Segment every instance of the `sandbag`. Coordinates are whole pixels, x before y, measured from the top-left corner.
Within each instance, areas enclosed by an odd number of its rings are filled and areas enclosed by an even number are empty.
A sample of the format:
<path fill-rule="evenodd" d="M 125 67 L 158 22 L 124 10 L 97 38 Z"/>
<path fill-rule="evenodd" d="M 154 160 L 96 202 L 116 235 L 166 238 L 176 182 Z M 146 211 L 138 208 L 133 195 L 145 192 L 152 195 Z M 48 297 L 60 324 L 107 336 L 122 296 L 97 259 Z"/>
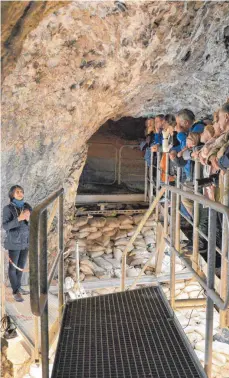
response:
<path fill-rule="evenodd" d="M 79 232 L 76 234 L 76 238 L 79 239 L 83 239 L 87 238 L 87 236 L 91 233 L 87 232 Z"/>
<path fill-rule="evenodd" d="M 104 254 L 109 254 L 113 252 L 113 249 L 110 247 L 106 247 L 104 251 L 106 253 Z"/>
<path fill-rule="evenodd" d="M 152 230 L 147 230 L 143 232 L 144 237 L 152 237 L 152 239 L 155 235 L 154 231 Z"/>
<path fill-rule="evenodd" d="M 126 276 L 129 277 L 134 277 L 138 276 L 139 272 L 138 270 L 133 267 L 128 267 L 126 271 Z"/>
<path fill-rule="evenodd" d="M 155 238 L 150 236 L 146 236 L 145 238 L 145 242 L 148 247 L 148 245 L 151 246 L 156 244 Z"/>
<path fill-rule="evenodd" d="M 129 239 L 127 238 L 121 238 L 115 241 L 115 246 L 124 245 L 124 246 L 128 244 L 129 243 Z"/>
<path fill-rule="evenodd" d="M 139 240 L 135 240 L 133 244 L 134 244 L 135 247 L 141 247 L 146 249 L 146 245 L 145 241 Z"/>
<path fill-rule="evenodd" d="M 93 264 L 90 260 L 86 259 L 84 259 L 80 261 L 80 266 L 84 265 L 90 267 L 90 268 L 93 272 L 94 269 Z"/>
<path fill-rule="evenodd" d="M 137 227 L 138 226 L 133 226 L 133 229 L 129 231 L 128 229 L 127 237 L 128 236 L 130 237 L 133 236 L 136 231 Z M 137 238 L 139 236 L 138 234 Z"/>
<path fill-rule="evenodd" d="M 118 228 L 120 224 L 119 220 L 117 218 L 113 217 L 107 217 L 106 220 L 106 227 L 114 228 Z"/>
<path fill-rule="evenodd" d="M 94 258 L 102 256 L 104 253 L 104 251 L 102 250 L 98 251 L 88 251 L 87 253 L 90 257 L 94 259 Z"/>
<path fill-rule="evenodd" d="M 97 230 L 97 228 L 95 227 L 93 227 L 89 225 L 85 225 L 79 228 L 79 232 L 96 232 Z"/>
<path fill-rule="evenodd" d="M 90 219 L 86 216 L 81 216 L 83 217 L 79 217 L 74 220 L 74 227 L 80 227 L 86 225 L 88 223 L 88 219 Z"/>
<path fill-rule="evenodd" d="M 126 245 L 119 245 L 118 248 L 122 251 L 124 251 L 126 249 Z M 134 246 L 132 245 L 128 247 L 127 251 L 129 252 L 133 250 L 134 248 Z"/>
<path fill-rule="evenodd" d="M 150 255 L 152 254 L 147 251 L 141 252 L 143 251 L 134 252 L 134 249 L 129 255 L 130 258 L 132 258 L 132 260 L 138 258 L 145 258 L 149 259 L 149 258 L 154 256 Z"/>
<path fill-rule="evenodd" d="M 96 239 L 96 243 L 106 247 L 107 246 L 109 245 L 110 241 L 110 236 L 108 235 L 103 234 L 100 238 Z"/>
<path fill-rule="evenodd" d="M 104 227 L 106 223 L 106 218 L 102 217 L 97 217 L 99 218 L 94 217 L 93 219 L 90 219 L 88 223 L 92 226 L 98 228 Z"/>
<path fill-rule="evenodd" d="M 114 237 L 114 240 L 117 240 L 122 238 L 126 238 L 127 236 L 127 232 L 125 230 L 121 231 L 123 230 L 118 230 Z"/>
<path fill-rule="evenodd" d="M 96 257 L 98 258 L 94 258 L 94 262 L 99 266 L 105 270 L 109 271 L 112 270 L 113 267 L 111 263 L 108 262 L 108 260 L 106 260 L 101 257 Z"/>
<path fill-rule="evenodd" d="M 144 226 L 141 231 L 141 232 L 143 235 L 145 231 L 146 231 L 153 230 L 151 229 L 153 228 Z"/>
<path fill-rule="evenodd" d="M 104 251 L 105 249 L 105 247 L 100 246 L 102 245 L 95 244 L 93 245 L 88 245 L 87 247 L 87 251 L 91 252 Z"/>
<path fill-rule="evenodd" d="M 102 235 L 101 231 L 97 231 L 97 232 L 90 233 L 87 237 L 87 240 L 94 240 L 102 236 Z"/>
<path fill-rule="evenodd" d="M 94 275 L 94 272 L 93 271 L 89 266 L 85 265 L 80 265 L 80 268 L 81 272 L 82 272 L 86 275 Z"/>
<path fill-rule="evenodd" d="M 104 254 L 102 257 L 107 260 L 109 260 L 113 258 L 113 253 L 108 253 L 110 254 Z"/>
<path fill-rule="evenodd" d="M 106 226 L 100 229 L 102 233 L 103 234 L 112 230 L 114 230 L 114 228 L 118 229 L 116 228 L 118 227 L 114 227 Z"/>
<path fill-rule="evenodd" d="M 145 227 L 149 227 L 153 228 L 157 226 L 157 222 L 153 220 L 149 219 L 145 222 Z"/>
<path fill-rule="evenodd" d="M 133 219 L 135 224 L 138 225 L 141 221 L 144 215 L 140 214 L 136 214 L 138 215 L 133 215 Z"/>
<path fill-rule="evenodd" d="M 131 230 L 135 227 L 131 224 L 122 224 L 119 226 L 120 230 Z"/>
<path fill-rule="evenodd" d="M 113 267 L 113 268 L 117 269 L 121 267 L 120 261 L 119 261 L 114 258 L 110 259 L 109 258 L 109 263 L 111 263 Z"/>
<path fill-rule="evenodd" d="M 121 261 L 122 260 L 122 256 L 123 252 L 118 248 L 114 248 L 113 252 L 114 256 L 114 257 L 117 261 Z"/>
<path fill-rule="evenodd" d="M 134 224 L 132 223 L 134 222 L 132 217 L 127 215 L 120 215 L 119 214 L 118 219 L 120 223 L 120 225 L 130 224 Z"/>
<path fill-rule="evenodd" d="M 131 261 L 130 265 L 133 266 L 140 265 L 144 265 L 147 261 L 149 259 L 145 258 L 136 258 L 138 259 L 133 259 L 135 260 Z"/>
<path fill-rule="evenodd" d="M 92 266 L 93 266 L 93 270 L 95 274 L 99 272 L 102 273 L 104 272 L 104 269 L 100 267 L 96 264 L 93 262 L 91 262 Z"/>
<path fill-rule="evenodd" d="M 117 231 L 116 227 L 115 229 L 110 229 L 110 230 L 105 232 L 104 230 L 104 235 L 109 236 L 111 237 L 115 235 Z"/>

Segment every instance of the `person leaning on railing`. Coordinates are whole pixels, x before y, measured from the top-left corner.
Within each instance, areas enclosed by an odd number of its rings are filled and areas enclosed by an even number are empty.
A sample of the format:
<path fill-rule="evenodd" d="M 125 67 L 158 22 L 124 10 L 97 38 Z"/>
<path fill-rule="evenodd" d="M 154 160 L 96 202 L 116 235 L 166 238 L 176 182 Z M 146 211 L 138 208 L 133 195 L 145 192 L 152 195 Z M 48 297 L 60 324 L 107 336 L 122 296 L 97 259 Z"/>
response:
<path fill-rule="evenodd" d="M 146 129 L 145 133 L 146 135 L 145 140 L 140 143 L 140 150 L 143 151 L 144 151 L 144 159 L 146 162 L 148 167 L 150 167 L 151 157 L 151 153 L 150 146 L 153 144 L 155 132 L 155 119 L 153 118 L 148 118 L 145 123 Z"/>
<path fill-rule="evenodd" d="M 164 182 L 166 181 L 166 155 L 173 147 L 176 151 L 176 149 L 179 145 L 179 142 L 177 138 L 177 131 L 175 130 L 176 124 L 176 120 L 174 115 L 172 114 L 167 114 L 164 119 L 163 131 L 162 132 L 163 137 L 162 144 L 162 152 L 163 152 L 160 164 L 161 174 L 161 181 Z M 176 170 L 174 165 L 169 160 L 168 172 L 168 176 L 169 174 L 168 180 L 171 184 L 175 182 Z"/>
<path fill-rule="evenodd" d="M 220 109 L 218 115 L 219 119 L 218 123 L 221 131 L 221 135 L 216 139 L 209 152 L 206 159 L 206 162 L 212 166 L 214 172 L 220 169 L 219 161 L 223 156 L 228 146 L 229 142 L 229 103 L 225 103 Z"/>
<path fill-rule="evenodd" d="M 10 188 L 9 193 L 10 202 L 3 210 L 3 227 L 6 232 L 6 237 L 4 244 L 5 249 L 8 250 L 9 256 L 9 278 L 13 293 L 14 299 L 18 302 L 22 302 L 23 300 L 22 296 L 30 293 L 22 288 L 21 287 L 21 282 L 23 271 L 25 267 L 28 253 L 29 237 L 29 221 L 32 210 L 31 206 L 28 203 L 24 202 L 24 190 L 20 185 L 15 185 Z"/>
<path fill-rule="evenodd" d="M 214 196 L 209 196 L 209 191 L 204 190 L 204 195 L 213 200 L 221 201 L 218 178 L 221 167 L 220 166 L 223 162 L 227 162 L 227 158 L 229 143 L 229 104 L 225 103 L 217 114 L 217 119 L 214 125 L 214 137 L 206 141 L 203 133 L 202 140 L 206 143 L 200 152 L 198 157 L 202 165 L 207 168 L 210 173 L 204 180 L 198 180 L 198 185 L 209 187 L 209 189 L 214 186 Z M 199 208 L 199 228 L 206 236 L 208 233 L 208 209 L 201 206 Z M 222 219 L 221 215 L 217 214 L 216 243 L 218 248 L 221 248 L 222 226 Z M 221 267 L 221 259 L 218 253 L 216 255 L 216 267 Z M 207 248 L 207 242 L 200 238 L 206 246 Z M 222 165 L 222 169 L 226 170 L 227 166 Z M 192 243 L 190 243 L 189 249 L 192 250 Z M 188 250 L 187 245 L 184 250 Z M 208 257 L 205 253 L 205 259 Z"/>

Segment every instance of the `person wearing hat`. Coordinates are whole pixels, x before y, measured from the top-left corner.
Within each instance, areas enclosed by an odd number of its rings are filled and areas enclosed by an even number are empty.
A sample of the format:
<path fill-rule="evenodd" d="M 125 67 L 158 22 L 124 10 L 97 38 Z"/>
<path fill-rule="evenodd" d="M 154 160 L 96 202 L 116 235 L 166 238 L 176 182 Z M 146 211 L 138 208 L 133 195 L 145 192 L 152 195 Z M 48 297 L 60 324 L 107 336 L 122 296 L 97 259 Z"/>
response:
<path fill-rule="evenodd" d="M 9 193 L 10 203 L 3 208 L 3 227 L 6 232 L 6 237 L 4 244 L 5 249 L 8 250 L 9 256 L 9 278 L 13 293 L 14 299 L 18 302 L 24 301 L 22 296 L 30 293 L 21 288 L 21 282 L 23 271 L 27 261 L 29 241 L 29 221 L 32 210 L 31 206 L 28 203 L 24 202 L 24 189 L 19 185 L 15 185 L 10 188 Z"/>

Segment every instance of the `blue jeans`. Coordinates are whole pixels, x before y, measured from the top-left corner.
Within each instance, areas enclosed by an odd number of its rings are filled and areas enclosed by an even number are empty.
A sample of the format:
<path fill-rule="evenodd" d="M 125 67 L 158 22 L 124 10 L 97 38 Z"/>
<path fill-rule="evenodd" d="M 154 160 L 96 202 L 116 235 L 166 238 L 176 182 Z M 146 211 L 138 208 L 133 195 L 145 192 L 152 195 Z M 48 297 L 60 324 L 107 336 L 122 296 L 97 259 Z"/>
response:
<path fill-rule="evenodd" d="M 13 291 L 13 295 L 17 293 L 21 286 L 21 281 L 23 272 L 17 269 L 9 262 L 9 272 L 8 270 L 10 283 Z M 28 249 L 23 249 L 25 250 L 9 250 L 9 257 L 15 265 L 22 269 L 26 268 L 25 267 L 28 253 Z"/>

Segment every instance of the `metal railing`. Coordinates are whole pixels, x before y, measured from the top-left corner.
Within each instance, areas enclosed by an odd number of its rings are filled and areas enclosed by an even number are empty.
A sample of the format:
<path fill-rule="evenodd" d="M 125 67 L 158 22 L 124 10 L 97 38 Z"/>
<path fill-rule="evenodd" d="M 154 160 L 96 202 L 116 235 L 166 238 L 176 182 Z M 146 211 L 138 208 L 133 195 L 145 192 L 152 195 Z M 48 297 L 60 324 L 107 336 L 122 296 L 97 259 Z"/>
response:
<path fill-rule="evenodd" d="M 128 253 L 130 247 L 154 210 L 156 209 L 156 216 L 155 218 L 158 222 L 158 208 L 160 199 L 165 195 L 164 218 L 164 228 L 165 240 L 170 248 L 170 305 L 174 309 L 178 306 L 187 306 L 203 305 L 205 299 L 185 300 L 175 300 L 175 256 L 177 255 L 191 272 L 204 289 L 207 297 L 206 304 L 206 321 L 205 356 L 205 370 L 208 376 L 211 377 L 212 361 L 213 316 L 214 305 L 216 305 L 221 313 L 221 327 L 226 321 L 225 319 L 229 303 L 229 251 L 228 246 L 229 224 L 229 171 L 224 176 L 222 186 L 223 198 L 222 203 L 212 201 L 200 194 L 197 179 L 200 178 L 200 164 L 197 160 L 195 163 L 195 178 L 194 193 L 180 189 L 181 183 L 180 179 L 181 175 L 181 168 L 177 169 L 176 187 L 168 185 L 168 179 L 169 175 L 168 171 L 169 159 L 167 153 L 166 160 L 165 185 L 160 189 L 159 185 L 161 173 L 159 166 L 159 154 L 157 154 L 157 169 L 156 186 L 153 180 L 153 152 L 151 155 L 151 167 L 146 182 L 147 189 L 144 191 L 148 193 L 150 206 L 134 234 L 129 241 L 123 253 L 121 281 L 121 291 L 125 290 L 126 270 L 126 260 Z M 193 227 L 193 247 L 192 264 L 190 258 L 183 256 L 180 252 L 180 221 L 182 215 Z M 199 263 L 200 256 L 199 251 L 199 236 L 202 236 L 208 242 L 207 261 L 207 272 L 204 276 Z M 208 225 L 208 236 L 204 234 L 199 228 L 199 205 L 209 208 Z M 185 198 L 193 202 L 193 222 L 182 214 L 180 210 L 181 199 Z M 216 245 L 216 232 L 217 212 L 223 214 L 223 226 L 222 247 L 220 250 Z M 221 272 L 220 293 L 215 288 L 215 273 L 216 251 L 221 254 Z M 145 264 L 130 289 L 134 288 L 151 260 L 151 257 Z M 171 197 L 170 220 L 168 212 L 168 192 Z M 153 195 L 153 187 L 155 187 L 156 196 L 152 203 Z M 170 237 L 168 224 L 170 221 Z"/>
<path fill-rule="evenodd" d="M 41 352 L 42 372 L 42 378 L 49 378 L 49 343 L 48 298 L 48 291 L 58 265 L 58 275 L 59 321 L 59 325 L 62 317 L 64 301 L 63 285 L 64 275 L 64 264 L 63 255 L 64 249 L 63 226 L 63 199 L 64 189 L 62 188 L 51 195 L 40 204 L 33 209 L 30 220 L 30 237 L 29 248 L 30 270 L 30 300 L 32 313 L 37 317 L 40 317 L 40 336 L 41 344 L 40 348 Z M 48 216 L 48 206 L 56 200 L 58 201 L 58 252 L 48 275 L 48 224 L 47 220 Z M 35 331 L 35 347 L 38 351 L 39 340 L 38 329 L 38 322 Z"/>
<path fill-rule="evenodd" d="M 89 179 L 85 181 L 85 177 L 89 171 L 91 175 L 96 171 L 97 174 L 98 172 L 103 173 L 104 171 L 87 167 L 83 171 L 81 180 L 83 185 L 86 184 L 112 185 L 117 182 L 119 186 L 123 182 L 129 181 L 125 178 L 123 180 L 122 175 L 124 170 L 123 167 L 124 166 L 123 159 L 123 150 L 127 149 L 131 150 L 136 149 L 140 152 L 139 145 L 132 144 L 128 144 L 118 147 L 111 143 L 89 143 L 89 149 L 91 145 L 92 146 L 100 146 L 100 151 L 102 147 L 106 147 L 114 149 L 114 154 L 108 160 L 114 160 L 113 169 L 111 170 L 107 170 L 106 173 L 112 173 L 113 177 L 112 181 L 108 182 L 104 182 L 97 180 L 99 181 Z M 144 184 L 144 173 L 138 173 L 135 168 L 129 169 L 128 170 L 127 174 L 135 178 L 140 181 Z M 140 165 L 140 172 L 144 165 L 142 157 L 138 159 L 135 158 L 134 163 Z M 133 163 L 133 159 L 125 156 L 125 164 L 129 161 Z M 90 161 L 90 154 L 88 154 L 88 158 Z M 107 159 L 107 157 L 105 156 L 102 158 Z"/>

